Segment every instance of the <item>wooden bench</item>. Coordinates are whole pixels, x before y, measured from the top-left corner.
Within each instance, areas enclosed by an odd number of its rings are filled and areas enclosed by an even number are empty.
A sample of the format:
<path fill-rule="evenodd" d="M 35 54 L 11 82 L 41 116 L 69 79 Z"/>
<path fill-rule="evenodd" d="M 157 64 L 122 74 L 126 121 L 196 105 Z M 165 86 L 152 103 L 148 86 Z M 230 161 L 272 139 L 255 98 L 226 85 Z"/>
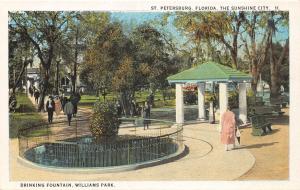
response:
<path fill-rule="evenodd" d="M 270 132 L 272 131 L 271 127 L 271 123 L 266 120 L 265 116 L 261 115 L 254 115 L 249 119 L 251 120 L 252 128 L 252 135 L 255 136 L 262 136 L 267 134 L 267 129 L 269 133 Z"/>
<path fill-rule="evenodd" d="M 283 115 L 284 113 L 285 112 L 281 111 L 281 105 L 279 104 L 275 104 L 277 105 L 272 105 L 273 112 L 277 113 L 279 115 Z"/>
<path fill-rule="evenodd" d="M 258 106 L 263 106 L 264 104 L 263 98 L 261 97 L 256 97 L 256 103 L 254 103 Z"/>
<path fill-rule="evenodd" d="M 278 104 L 278 105 L 259 106 L 257 106 L 253 108 L 249 111 L 249 115 L 257 115 L 272 116 L 276 116 L 284 114 L 283 110 L 282 112 L 281 109 L 281 105 Z"/>

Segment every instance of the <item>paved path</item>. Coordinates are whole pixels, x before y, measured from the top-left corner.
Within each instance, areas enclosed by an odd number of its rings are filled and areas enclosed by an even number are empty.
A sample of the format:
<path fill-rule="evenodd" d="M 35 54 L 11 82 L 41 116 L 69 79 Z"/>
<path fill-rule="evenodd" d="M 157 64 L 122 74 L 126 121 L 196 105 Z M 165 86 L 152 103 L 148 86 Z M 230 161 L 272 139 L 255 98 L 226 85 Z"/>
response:
<path fill-rule="evenodd" d="M 78 107 L 78 113 L 76 117 L 76 118 L 80 119 L 81 118 L 85 118 L 89 116 L 91 112 L 91 109 L 82 107 Z M 64 114 L 62 110 L 58 116 L 54 111 L 53 116 L 53 122 L 63 121 L 67 121 L 67 116 L 65 115 Z M 45 121 L 48 121 L 48 117 L 47 112 L 40 112 Z M 34 100 L 34 97 L 32 97 L 28 96 L 28 97 L 31 101 L 33 105 L 37 108 L 37 105 Z M 48 96 L 46 96 L 45 99 L 45 106 L 46 104 L 47 99 L 48 101 Z M 74 118 L 73 119 L 74 121 Z"/>
<path fill-rule="evenodd" d="M 248 172 L 237 180 L 287 180 L 289 177 L 289 109 L 285 108 L 287 109 L 283 109 L 285 115 L 274 118 L 270 120 L 272 124 L 273 133 L 260 137 L 253 137 L 251 134 L 251 128 L 247 129 L 243 129 L 242 138 L 242 142 L 245 146 L 256 158 L 256 162 L 253 168 Z"/>
<path fill-rule="evenodd" d="M 164 164 L 136 170 L 116 173 L 106 173 L 98 174 L 94 173 L 86 174 L 78 174 L 70 172 L 64 173 L 28 167 L 28 166 L 17 160 L 18 144 L 16 139 L 12 139 L 10 142 L 10 167 L 11 180 L 234 180 L 241 176 L 251 169 L 254 164 L 255 160 L 251 153 L 248 150 L 244 149 L 228 151 L 224 151 L 224 147 L 219 143 L 219 134 L 216 129 L 216 126 L 202 123 L 202 124 L 185 125 L 184 130 L 184 143 L 188 148 L 188 154 L 182 158 L 175 161 Z"/>

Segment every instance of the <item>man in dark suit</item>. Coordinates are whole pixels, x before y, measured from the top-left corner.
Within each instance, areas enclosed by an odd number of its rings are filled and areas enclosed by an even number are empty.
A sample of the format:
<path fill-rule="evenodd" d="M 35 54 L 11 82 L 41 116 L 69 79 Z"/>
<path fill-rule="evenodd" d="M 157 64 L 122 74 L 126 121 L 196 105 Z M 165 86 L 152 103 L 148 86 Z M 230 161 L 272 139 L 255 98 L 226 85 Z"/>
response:
<path fill-rule="evenodd" d="M 51 123 L 52 123 L 53 119 L 53 114 L 55 107 L 55 103 L 52 96 L 49 96 L 49 100 L 48 98 L 46 105 L 46 109 L 48 113 L 48 122 Z"/>

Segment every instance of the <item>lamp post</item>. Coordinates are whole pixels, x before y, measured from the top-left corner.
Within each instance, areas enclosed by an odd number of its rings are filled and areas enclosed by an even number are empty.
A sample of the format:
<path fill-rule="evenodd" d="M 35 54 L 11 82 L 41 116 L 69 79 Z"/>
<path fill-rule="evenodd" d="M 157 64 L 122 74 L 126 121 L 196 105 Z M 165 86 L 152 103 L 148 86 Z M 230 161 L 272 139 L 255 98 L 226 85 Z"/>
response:
<path fill-rule="evenodd" d="M 61 60 L 59 57 L 56 61 L 56 94 L 59 95 L 59 65 L 61 61 Z"/>
<path fill-rule="evenodd" d="M 212 95 L 209 101 L 209 123 L 214 124 L 215 122 L 215 109 L 216 99 L 215 84 L 216 83 L 212 82 Z"/>

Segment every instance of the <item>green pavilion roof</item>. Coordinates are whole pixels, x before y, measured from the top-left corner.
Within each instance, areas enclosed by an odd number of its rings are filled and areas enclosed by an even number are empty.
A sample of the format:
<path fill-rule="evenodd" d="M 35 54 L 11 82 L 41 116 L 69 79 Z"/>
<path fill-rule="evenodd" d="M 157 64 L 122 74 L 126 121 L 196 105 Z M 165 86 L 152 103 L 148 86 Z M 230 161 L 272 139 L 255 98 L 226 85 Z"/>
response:
<path fill-rule="evenodd" d="M 167 80 L 171 83 L 187 83 L 206 82 L 210 81 L 223 82 L 229 82 L 233 81 L 240 82 L 250 82 L 251 78 L 252 78 L 251 75 L 242 72 L 232 68 L 213 62 L 206 62 L 190 69 L 181 72 L 174 75 L 168 77 Z"/>

